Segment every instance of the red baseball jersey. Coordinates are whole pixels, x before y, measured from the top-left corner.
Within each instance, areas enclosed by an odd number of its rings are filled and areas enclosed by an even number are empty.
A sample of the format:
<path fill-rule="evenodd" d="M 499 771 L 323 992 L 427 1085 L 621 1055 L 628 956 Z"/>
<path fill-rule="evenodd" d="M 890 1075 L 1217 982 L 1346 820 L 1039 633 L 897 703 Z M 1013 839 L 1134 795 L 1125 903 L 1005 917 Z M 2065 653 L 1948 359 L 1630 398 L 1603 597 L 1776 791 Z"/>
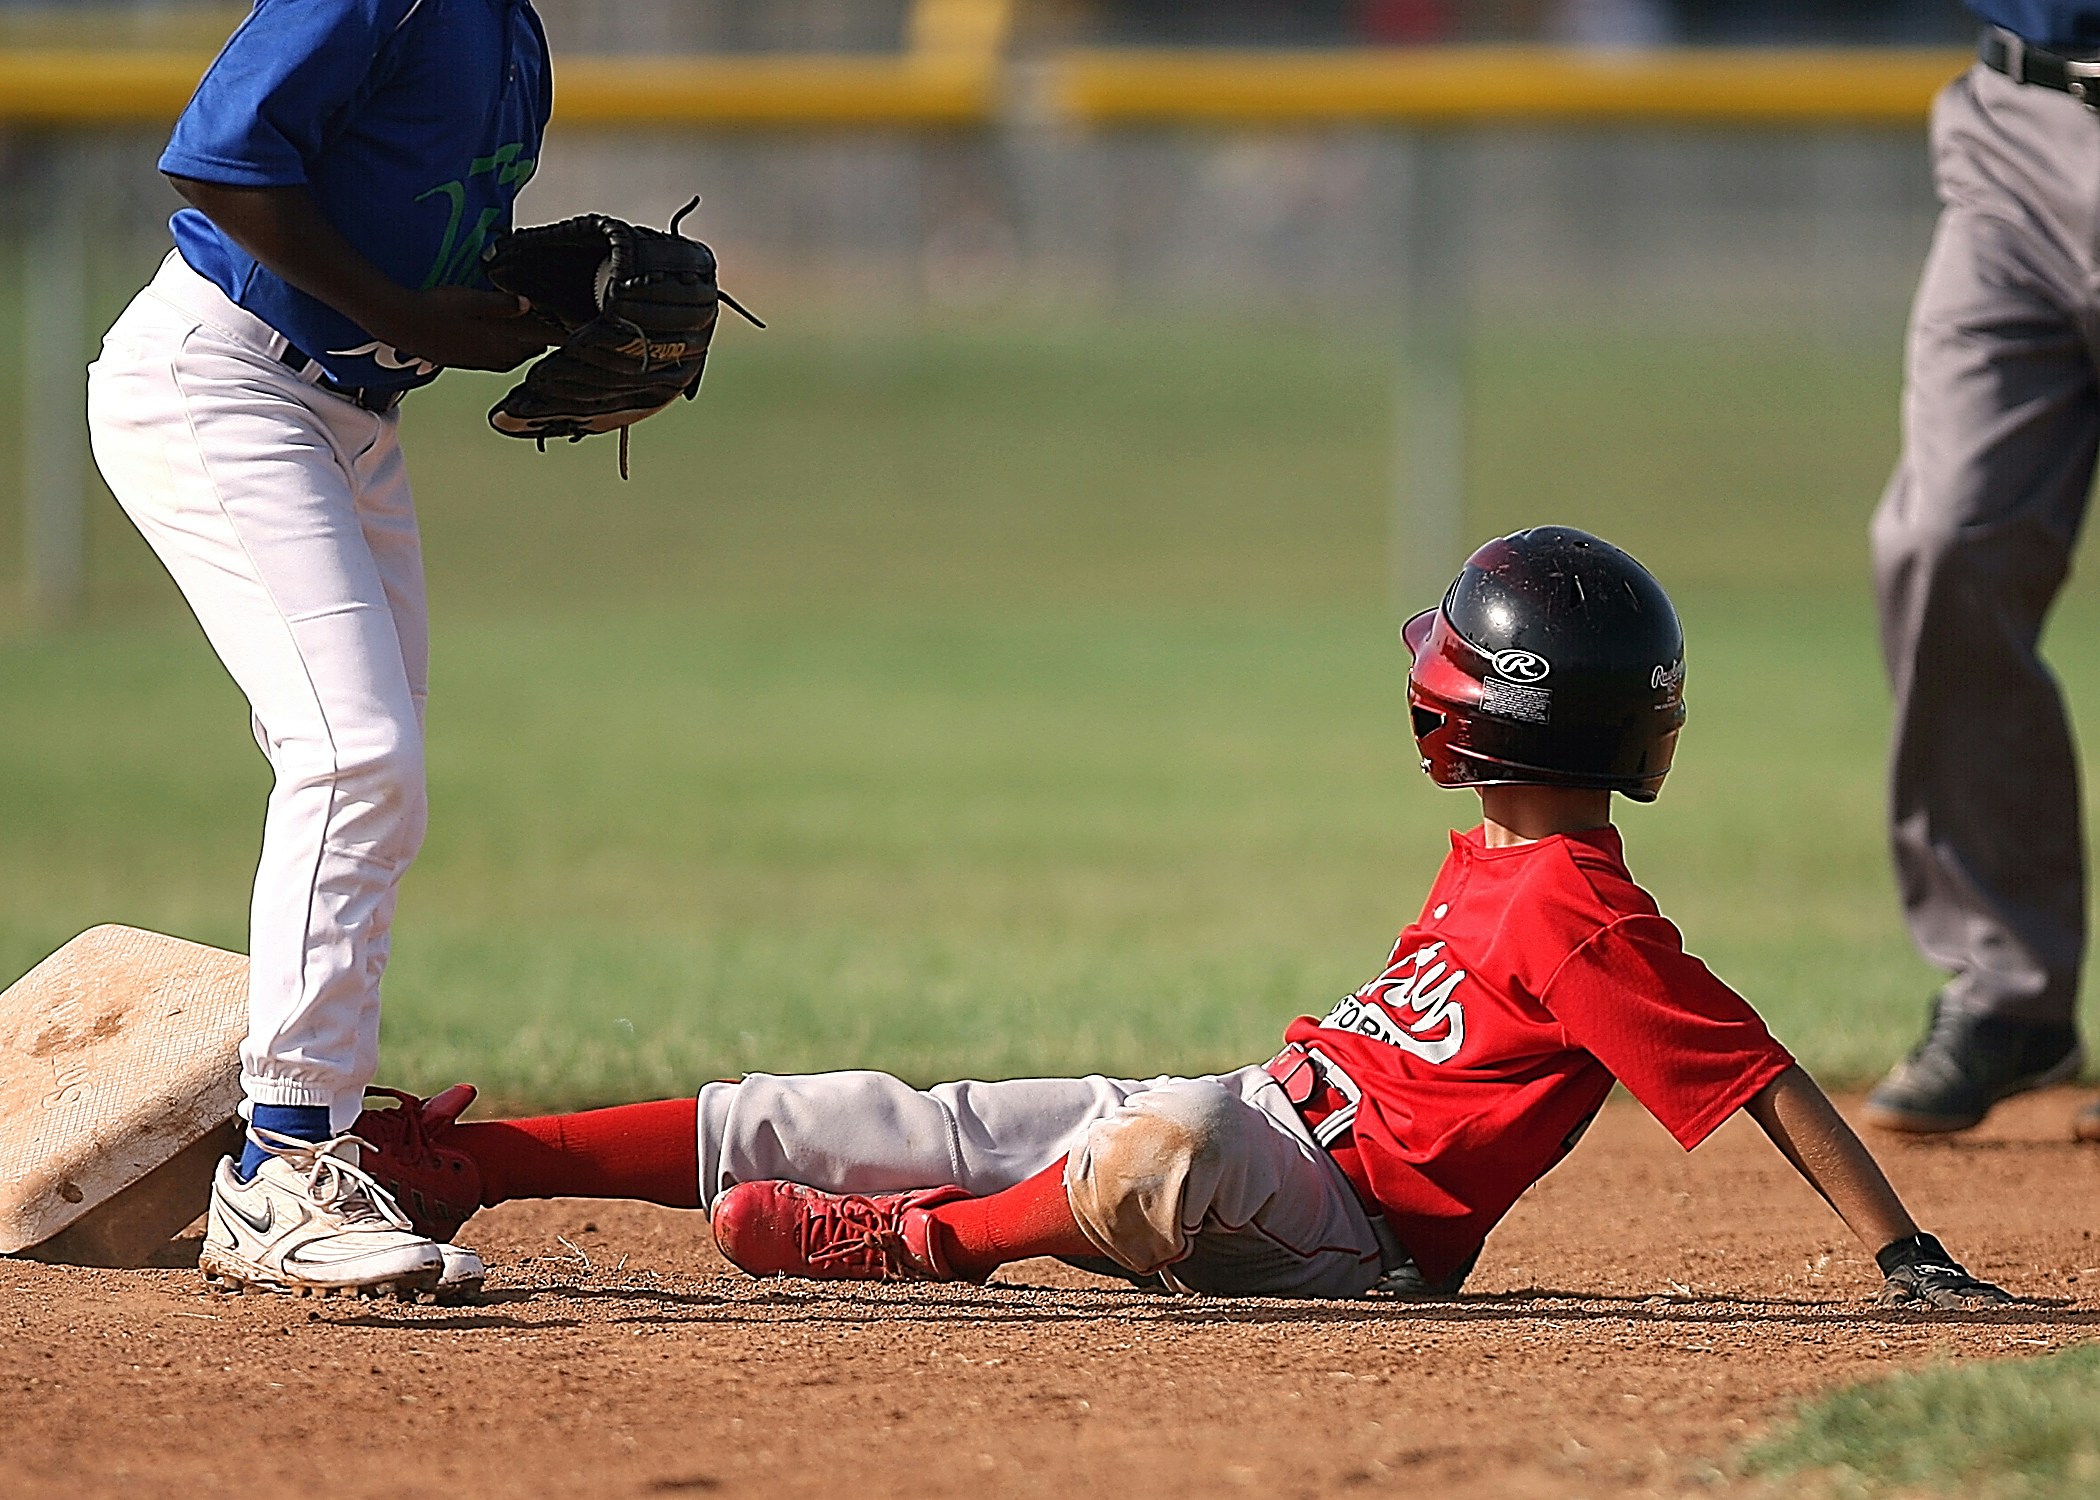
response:
<path fill-rule="evenodd" d="M 1348 1072 L 1362 1092 L 1353 1127 L 1354 1177 L 1380 1203 L 1397 1238 L 1432 1281 L 1462 1266 L 1519 1196 L 1569 1151 L 1618 1079 L 1689 1150 L 1794 1062 L 1748 1003 L 1683 949 L 1681 935 L 1627 872 L 1619 833 L 1610 827 L 1491 849 L 1479 829 L 1457 835 L 1418 920 L 1401 934 L 1384 974 L 1319 1018 L 1293 1022 L 1286 1039 L 1315 1046 Z"/>

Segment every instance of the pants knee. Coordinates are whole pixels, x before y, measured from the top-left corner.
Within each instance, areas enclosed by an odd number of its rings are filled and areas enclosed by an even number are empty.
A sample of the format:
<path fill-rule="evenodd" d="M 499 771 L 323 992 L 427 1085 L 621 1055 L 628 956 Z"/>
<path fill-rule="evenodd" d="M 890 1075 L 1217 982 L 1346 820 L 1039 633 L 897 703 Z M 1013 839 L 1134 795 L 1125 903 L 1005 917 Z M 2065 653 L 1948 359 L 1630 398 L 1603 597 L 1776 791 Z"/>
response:
<path fill-rule="evenodd" d="M 1190 1202 L 1191 1182 L 1216 1182 L 1218 1163 L 1234 1154 L 1249 1123 L 1250 1107 L 1224 1088 L 1206 1080 L 1174 1084 L 1133 1096 L 1120 1111 L 1095 1123 L 1067 1166 L 1066 1186 L 1076 1220 L 1096 1249 L 1136 1273 L 1149 1274 L 1184 1257 L 1190 1231 L 1203 1220 L 1209 1204 Z"/>
<path fill-rule="evenodd" d="M 1987 618 L 2010 616 L 2023 619 L 2046 608 L 2067 575 L 2072 539 L 2033 516 L 2014 514 L 1984 523 L 1966 517 L 1961 506 L 1922 497 L 1914 483 L 1896 486 L 1877 509 L 1870 524 L 1869 537 L 1876 584 L 1885 608 L 1923 608 L 1935 614 L 1948 609 Z"/>
<path fill-rule="evenodd" d="M 375 737 L 355 754 L 342 756 L 336 774 L 337 803 L 346 831 L 354 842 L 369 843 L 397 858 L 408 859 L 419 849 L 427 824 L 426 770 L 421 734 L 411 725 L 401 725 Z"/>
<path fill-rule="evenodd" d="M 1914 483 L 1895 488 L 1876 509 L 1869 525 L 1869 542 L 1875 573 L 1885 586 L 1896 579 L 1928 579 L 1961 567 L 1977 553 L 1974 534 L 1948 506 L 1926 503 Z"/>
<path fill-rule="evenodd" d="M 419 850 L 427 826 L 428 804 L 422 735 L 413 724 L 374 726 L 352 740 L 308 747 L 277 745 L 273 753 L 280 796 L 293 800 L 309 794 L 328 798 L 325 838 L 330 847 L 405 868 Z"/>

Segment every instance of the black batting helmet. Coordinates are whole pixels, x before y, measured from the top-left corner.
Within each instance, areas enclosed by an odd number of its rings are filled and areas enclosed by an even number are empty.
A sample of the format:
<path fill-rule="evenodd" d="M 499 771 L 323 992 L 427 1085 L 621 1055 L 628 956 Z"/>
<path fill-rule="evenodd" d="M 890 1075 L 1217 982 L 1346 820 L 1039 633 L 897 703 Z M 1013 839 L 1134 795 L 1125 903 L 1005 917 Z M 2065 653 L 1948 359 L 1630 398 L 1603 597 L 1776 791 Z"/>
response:
<path fill-rule="evenodd" d="M 1544 526 L 1489 541 L 1472 555 L 1438 607 L 1409 619 L 1401 634 L 1413 658 L 1408 684 L 1414 732 L 1429 776 L 1446 787 L 1519 783 L 1616 790 L 1638 801 L 1653 801 L 1667 772 L 1683 720 L 1683 634 L 1674 607 L 1657 581 L 1638 561 L 1600 538 L 1570 527 Z"/>

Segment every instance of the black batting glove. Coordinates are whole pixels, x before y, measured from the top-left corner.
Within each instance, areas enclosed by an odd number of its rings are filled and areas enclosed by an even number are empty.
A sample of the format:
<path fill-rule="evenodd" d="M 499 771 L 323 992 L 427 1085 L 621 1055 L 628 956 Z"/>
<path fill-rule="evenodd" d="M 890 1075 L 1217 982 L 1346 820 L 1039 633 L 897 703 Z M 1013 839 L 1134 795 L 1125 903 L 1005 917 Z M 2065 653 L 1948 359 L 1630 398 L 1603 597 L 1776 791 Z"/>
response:
<path fill-rule="evenodd" d="M 2002 1288 L 1972 1276 L 1947 1252 L 1935 1236 L 1920 1232 L 1892 1242 L 1877 1252 L 1876 1261 L 1886 1280 L 1878 1300 L 1882 1306 L 1948 1311 L 1971 1310 L 2005 1305 L 2013 1300 Z"/>

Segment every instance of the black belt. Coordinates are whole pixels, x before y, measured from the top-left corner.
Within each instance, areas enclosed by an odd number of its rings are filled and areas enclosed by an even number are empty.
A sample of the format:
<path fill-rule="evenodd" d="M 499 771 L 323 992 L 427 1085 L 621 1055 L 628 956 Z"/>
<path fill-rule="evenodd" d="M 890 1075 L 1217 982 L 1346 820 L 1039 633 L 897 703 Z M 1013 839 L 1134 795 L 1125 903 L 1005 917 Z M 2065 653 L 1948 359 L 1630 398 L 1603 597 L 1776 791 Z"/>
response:
<path fill-rule="evenodd" d="M 363 409 L 376 414 L 385 414 L 398 405 L 405 393 L 404 388 L 389 388 L 349 386 L 335 380 L 324 372 L 311 380 L 317 387 L 353 403 Z M 288 341 L 279 357 L 280 362 L 304 380 L 309 378 L 309 372 L 318 368 L 318 363 Z"/>
<path fill-rule="evenodd" d="M 2100 54 L 2076 57 L 2055 53 L 2030 43 L 2016 33 L 1993 25 L 1982 30 L 1978 48 L 1978 59 L 1986 66 L 2018 82 L 2049 88 L 2068 94 L 2091 107 L 2100 108 Z"/>

